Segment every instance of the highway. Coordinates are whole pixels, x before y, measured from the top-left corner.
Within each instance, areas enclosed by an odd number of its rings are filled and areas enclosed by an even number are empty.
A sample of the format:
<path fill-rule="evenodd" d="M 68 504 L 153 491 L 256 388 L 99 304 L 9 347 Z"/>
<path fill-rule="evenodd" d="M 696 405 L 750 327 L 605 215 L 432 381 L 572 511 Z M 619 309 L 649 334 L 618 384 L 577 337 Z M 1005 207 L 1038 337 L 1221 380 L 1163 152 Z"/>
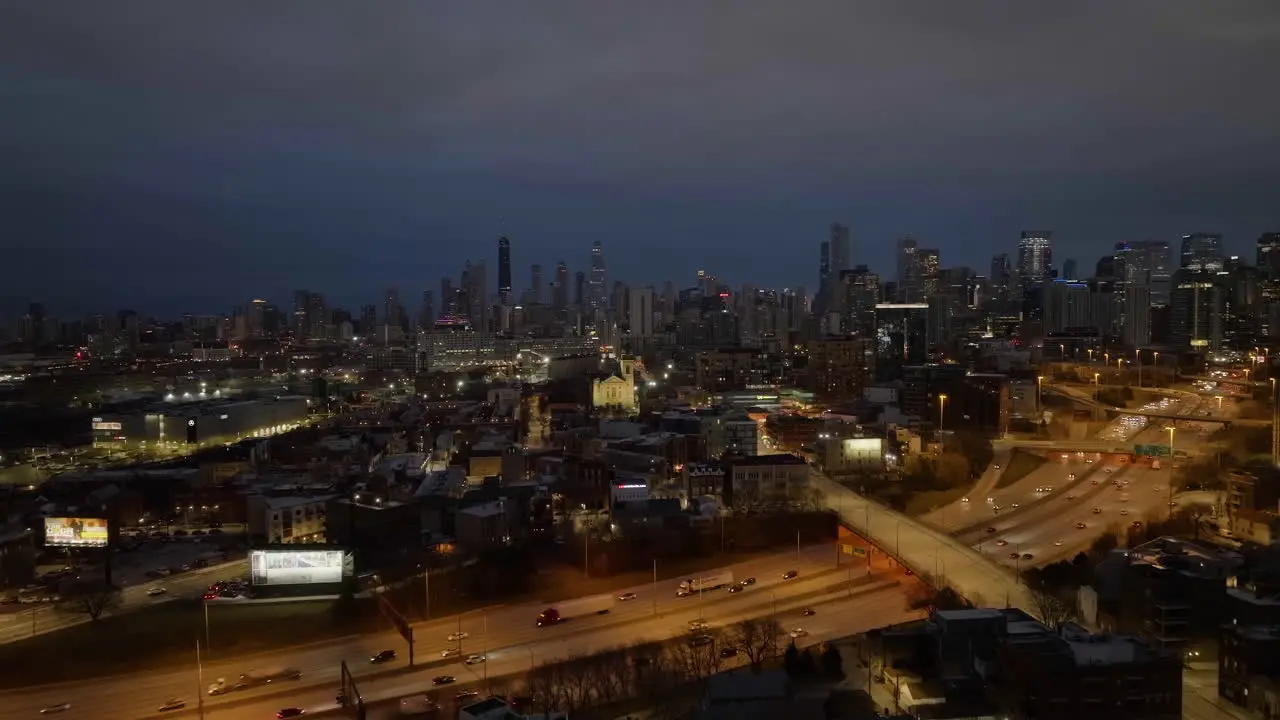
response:
<path fill-rule="evenodd" d="M 701 614 L 710 621 L 719 613 L 777 601 L 822 591 L 865 573 L 865 564 L 847 563 L 836 570 L 834 544 L 803 549 L 799 558 L 794 551 L 731 567 L 736 578 L 757 577 L 758 584 L 734 596 L 718 590 L 690 598 L 676 598 L 678 578 L 616 591 L 636 593 L 636 599 L 619 603 L 609 615 L 574 619 L 558 627 L 536 628 L 535 617 L 551 603 L 531 603 L 493 608 L 414 625 L 418 663 L 439 661 L 443 650 L 457 646 L 446 637 L 457 630 L 468 633 L 460 648 L 462 654 L 489 652 L 519 646 L 526 661 L 531 650 L 536 658 L 566 652 L 567 638 L 595 629 L 616 645 L 631 635 L 617 629 L 616 625 L 644 621 L 662 626 L 668 616 L 691 619 Z M 194 701 L 196 682 L 194 647 L 190 667 L 167 672 L 150 672 L 139 675 L 61 684 L 0 693 L 6 717 L 38 713 L 41 708 L 68 701 L 74 707 L 61 718 L 100 717 L 95 708 L 126 706 L 130 712 L 112 716 L 143 716 L 172 696 Z M 397 634 L 389 633 L 358 636 L 260 655 L 253 658 L 205 663 L 202 674 L 205 684 L 218 677 L 234 678 L 251 669 L 287 665 L 303 671 L 305 684 L 317 679 L 337 681 L 339 663 L 344 660 L 367 673 L 367 657 L 383 649 L 395 649 L 407 663 L 407 647 Z M 206 709 L 234 702 L 260 689 L 207 698 Z M 460 667 L 436 668 L 431 674 L 448 673 L 463 677 Z M 782 581 L 782 573 L 795 568 L 801 574 L 796 580 Z"/>
<path fill-rule="evenodd" d="M 995 450 L 991 464 L 988 466 L 970 491 L 970 496 L 984 498 L 990 495 L 1008 466 L 1012 453 L 1012 448 L 1000 448 Z M 921 518 L 923 522 L 945 529 L 949 529 L 964 516 L 969 507 L 962 499 L 954 502 L 930 512 Z"/>
<path fill-rule="evenodd" d="M 644 619 L 617 630 L 579 634 L 558 642 L 510 646 L 489 653 L 489 662 L 475 667 L 457 663 L 410 673 L 360 681 L 363 668 L 354 669 L 362 696 L 369 700 L 427 694 L 448 707 L 459 690 L 470 686 L 483 693 L 485 684 L 504 676 L 524 673 L 534 664 L 605 650 L 615 647 L 669 639 L 688 634 L 690 621 L 697 619 L 697 612 L 686 611 L 656 619 Z M 809 633 L 797 643 L 802 647 L 921 616 L 922 612 L 910 610 L 900 586 L 889 584 L 867 588 L 850 597 L 848 592 L 829 593 L 800 602 L 788 603 L 780 599 L 776 616 L 786 631 L 800 626 Z M 306 708 L 310 714 L 334 708 L 335 688 L 311 689 L 224 709 L 206 708 L 205 717 L 221 720 L 272 717 L 279 708 L 286 705 Z M 716 604 L 722 615 L 706 618 L 712 628 L 746 619 L 774 614 L 771 603 L 761 604 L 757 603 L 734 608 Z M 122 712 L 113 707 L 113 716 L 138 718 L 155 715 L 154 708 L 134 701 Z M 433 689 L 430 678 L 444 674 L 458 678 L 458 684 Z M 815 607 L 819 614 L 805 619 L 799 612 L 804 607 Z M 378 717 L 392 717 L 395 713 L 383 711 Z"/>
<path fill-rule="evenodd" d="M 182 597 L 199 597 L 213 581 L 248 576 L 248 561 L 237 561 L 199 569 L 125 588 L 121 592 L 120 605 L 111 610 L 109 614 L 129 612 Z M 0 645 L 89 622 L 88 614 L 58 610 L 55 603 L 25 605 L 20 612 L 0 614 Z M 146 594 L 155 587 L 165 588 L 165 594 L 153 597 Z"/>

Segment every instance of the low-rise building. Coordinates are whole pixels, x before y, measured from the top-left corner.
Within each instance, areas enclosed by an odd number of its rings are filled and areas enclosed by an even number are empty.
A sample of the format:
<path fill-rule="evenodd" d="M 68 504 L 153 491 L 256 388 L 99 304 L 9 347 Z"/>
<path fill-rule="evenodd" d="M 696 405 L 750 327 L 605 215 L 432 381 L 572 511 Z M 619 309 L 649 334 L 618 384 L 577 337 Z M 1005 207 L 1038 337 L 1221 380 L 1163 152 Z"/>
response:
<path fill-rule="evenodd" d="M 275 497 L 263 495 L 253 495 L 248 498 L 248 527 L 250 536 L 270 544 L 290 544 L 295 543 L 318 544 L 325 542 L 327 506 L 333 495 Z"/>
<path fill-rule="evenodd" d="M 787 454 L 730 457 L 726 459 L 727 479 L 724 491 L 724 504 L 730 507 L 755 507 L 761 505 L 781 504 L 801 499 L 809 486 L 809 466 L 802 458 Z"/>

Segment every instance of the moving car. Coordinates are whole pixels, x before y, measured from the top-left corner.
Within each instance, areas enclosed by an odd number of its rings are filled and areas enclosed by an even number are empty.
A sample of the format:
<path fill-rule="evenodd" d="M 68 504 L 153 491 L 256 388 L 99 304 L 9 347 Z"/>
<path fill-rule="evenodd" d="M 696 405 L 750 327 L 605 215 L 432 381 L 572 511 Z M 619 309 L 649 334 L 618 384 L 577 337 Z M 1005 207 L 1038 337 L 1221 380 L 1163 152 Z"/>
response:
<path fill-rule="evenodd" d="M 178 698 L 173 698 L 168 700 L 157 709 L 157 712 L 167 712 L 180 709 L 185 708 L 185 701 Z"/>
<path fill-rule="evenodd" d="M 742 585 L 747 586 L 753 585 L 757 582 L 755 577 L 747 577 L 742 581 Z"/>
<path fill-rule="evenodd" d="M 1024 560 L 1032 560 L 1034 556 L 1030 553 L 1023 553 L 1021 557 Z"/>
<path fill-rule="evenodd" d="M 469 636 L 467 632 L 460 631 L 449 634 L 446 639 L 451 642 L 457 642 L 467 638 Z"/>
<path fill-rule="evenodd" d="M 486 662 L 486 656 L 473 654 L 468 656 L 465 661 L 465 665 L 475 665 L 480 664 Z"/>
<path fill-rule="evenodd" d="M 993 533 L 997 532 L 997 530 L 994 526 L 990 526 L 986 528 L 986 532 L 989 534 L 993 534 Z"/>
<path fill-rule="evenodd" d="M 689 642 L 690 646 L 695 647 L 700 647 L 709 645 L 714 642 L 714 638 L 709 635 L 698 635 L 691 638 Z"/>
<path fill-rule="evenodd" d="M 460 655 L 460 650 L 456 648 L 450 648 L 442 651 L 441 654 L 441 658 L 448 658 Z"/>
<path fill-rule="evenodd" d="M 1015 551 L 1016 552 L 1010 552 L 1008 556 L 1011 559 L 1016 559 L 1019 557 L 1019 553 Z"/>
<path fill-rule="evenodd" d="M 785 580 L 790 580 L 798 577 L 798 570 L 790 570 L 783 574 L 782 579 Z"/>
<path fill-rule="evenodd" d="M 298 717 L 305 714 L 305 710 L 297 707 L 286 707 L 288 708 L 283 708 L 275 714 L 277 718 L 285 718 Z"/>
<path fill-rule="evenodd" d="M 385 649 L 370 657 L 369 662 L 372 664 L 381 664 L 395 659 L 397 655 L 395 651 L 390 649 Z"/>
<path fill-rule="evenodd" d="M 163 595 L 167 593 L 167 589 L 162 587 L 156 587 L 149 589 L 146 593 L 148 597 L 155 597 Z"/>
<path fill-rule="evenodd" d="M 477 697 L 480 693 L 476 690 L 462 690 L 457 693 L 456 698 L 459 701 L 467 700 L 471 698 Z"/>
<path fill-rule="evenodd" d="M 1092 509 L 1093 514 L 1099 514 L 1102 512 L 1101 508 L 1097 507 L 1096 507 Z"/>
<path fill-rule="evenodd" d="M 736 647 L 726 646 L 721 649 L 719 654 L 721 658 L 730 658 L 735 656 L 739 653 Z"/>
<path fill-rule="evenodd" d="M 802 628 L 797 627 L 789 632 L 790 638 L 797 639 L 803 637 L 805 637 L 810 633 Z"/>
<path fill-rule="evenodd" d="M 453 676 L 445 675 L 437 676 L 432 680 L 433 685 L 440 686 L 454 683 L 457 679 Z"/>
<path fill-rule="evenodd" d="M 807 617 L 812 616 L 816 614 L 815 610 L 811 608 L 806 608 L 802 611 L 802 615 Z"/>
<path fill-rule="evenodd" d="M 71 703 L 61 703 L 43 708 L 40 712 L 42 714 L 53 714 L 67 711 L 71 709 Z"/>
<path fill-rule="evenodd" d="M 738 593 L 744 591 L 744 586 L 740 585 L 733 585 L 728 588 L 728 593 Z"/>
<path fill-rule="evenodd" d="M 1074 526 L 1078 529 L 1084 529 L 1087 527 L 1085 522 L 1077 522 Z"/>
<path fill-rule="evenodd" d="M 1008 541 L 1004 539 L 1001 539 L 995 542 L 998 547 L 1002 547 L 1007 546 L 1008 542 Z"/>
<path fill-rule="evenodd" d="M 637 596 L 635 592 L 626 592 L 617 596 L 618 601 L 627 601 L 636 599 Z"/>

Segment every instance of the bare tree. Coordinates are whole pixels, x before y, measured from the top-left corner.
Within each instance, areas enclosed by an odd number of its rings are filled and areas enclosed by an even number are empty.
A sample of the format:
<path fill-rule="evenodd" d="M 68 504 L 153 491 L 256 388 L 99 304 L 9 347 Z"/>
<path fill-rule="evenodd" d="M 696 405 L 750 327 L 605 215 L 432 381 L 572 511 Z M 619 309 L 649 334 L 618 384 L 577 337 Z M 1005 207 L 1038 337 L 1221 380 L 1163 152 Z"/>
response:
<path fill-rule="evenodd" d="M 740 652 L 745 654 L 752 668 L 757 670 L 767 658 L 777 654 L 778 640 L 783 631 L 779 623 L 771 618 L 743 620 L 730 628 L 727 639 Z"/>
<path fill-rule="evenodd" d="M 557 669 L 556 681 L 562 690 L 563 703 L 562 710 L 572 713 L 591 706 L 593 698 L 593 683 L 590 669 L 594 661 L 593 656 L 574 656 L 556 665 Z"/>
<path fill-rule="evenodd" d="M 60 609 L 88 615 L 91 621 L 96 621 L 106 612 L 118 606 L 120 602 L 120 588 L 101 582 L 77 582 L 63 586 L 60 590 Z"/>
<path fill-rule="evenodd" d="M 685 680 L 700 681 L 717 672 L 721 664 L 720 651 L 722 645 L 719 632 L 702 630 L 692 632 L 682 641 L 678 641 L 669 647 L 675 666 L 683 673 Z M 711 637 L 711 642 L 706 642 L 701 638 Z"/>
<path fill-rule="evenodd" d="M 1061 623 L 1072 619 L 1075 615 L 1075 608 L 1055 594 L 1045 589 L 1036 589 L 1031 592 L 1034 614 L 1048 627 L 1055 628 Z"/>

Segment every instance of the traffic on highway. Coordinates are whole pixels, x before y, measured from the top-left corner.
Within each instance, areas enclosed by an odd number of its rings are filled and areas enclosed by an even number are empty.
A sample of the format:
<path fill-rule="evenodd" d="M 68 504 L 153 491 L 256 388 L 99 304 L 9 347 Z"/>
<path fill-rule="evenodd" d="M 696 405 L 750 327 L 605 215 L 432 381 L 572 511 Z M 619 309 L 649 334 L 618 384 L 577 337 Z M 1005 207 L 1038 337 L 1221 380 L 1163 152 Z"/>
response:
<path fill-rule="evenodd" d="M 733 617 L 781 613 L 793 602 L 808 606 L 850 594 L 849 582 L 866 576 L 863 566 L 856 575 L 850 562 L 837 569 L 833 546 L 816 546 L 723 569 L 742 579 L 755 578 L 742 592 L 730 593 L 724 588 L 703 590 L 686 597 L 677 597 L 680 586 L 691 578 L 676 579 L 616 590 L 616 596 L 630 598 L 616 603 L 607 614 L 579 616 L 553 627 L 537 627 L 537 619 L 549 603 L 528 603 L 477 611 L 460 616 L 415 625 L 415 660 L 425 674 L 471 677 L 488 672 L 509 671 L 533 661 L 546 661 L 591 646 L 618 645 L 639 637 L 652 640 L 675 634 L 674 626 L 699 618 L 714 624 Z M 112 716 L 147 717 L 172 700 L 183 700 L 186 712 L 195 707 L 200 687 L 207 715 L 228 703 L 238 706 L 243 700 L 296 681 L 280 680 L 267 683 L 242 683 L 243 676 L 277 667 L 297 672 L 299 686 L 322 684 L 331 703 L 338 684 L 340 662 L 346 661 L 361 676 L 373 671 L 405 670 L 408 649 L 398 635 L 388 632 L 264 654 L 255 658 L 198 663 L 193 649 L 190 666 L 167 672 L 58 685 L 3 693 L 3 706 L 18 717 L 39 715 L 42 710 L 70 704 L 58 713 L 64 718 L 101 717 L 101 708 L 113 708 Z M 394 686 L 422 688 L 422 681 L 399 675 Z M 396 658 L 370 665 L 369 659 L 388 649 L 396 650 Z M 230 690 L 210 695 L 207 691 L 220 681 Z M 471 655 L 482 656 L 487 662 L 465 662 Z M 311 706 L 318 702 L 312 698 L 300 706 Z M 238 712 L 221 717 L 249 717 Z"/>

